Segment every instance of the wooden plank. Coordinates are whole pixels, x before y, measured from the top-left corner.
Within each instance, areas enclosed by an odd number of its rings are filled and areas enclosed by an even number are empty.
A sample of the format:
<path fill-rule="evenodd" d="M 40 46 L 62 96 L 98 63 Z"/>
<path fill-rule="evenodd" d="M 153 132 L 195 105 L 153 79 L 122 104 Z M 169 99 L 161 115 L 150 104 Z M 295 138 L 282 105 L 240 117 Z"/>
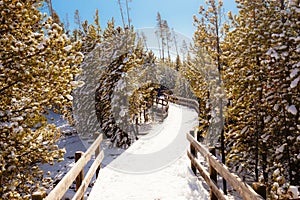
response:
<path fill-rule="evenodd" d="M 197 153 L 196 150 L 192 144 L 190 144 L 190 153 L 192 154 L 193 158 L 198 158 L 196 157 Z M 197 173 L 197 169 L 193 162 L 191 160 L 191 168 L 194 174 L 196 175 Z"/>
<path fill-rule="evenodd" d="M 85 192 L 88 187 L 91 180 L 102 161 L 104 157 L 104 154 L 103 149 L 100 154 L 95 158 L 95 160 L 90 168 L 81 184 L 76 193 L 72 199 L 73 200 L 81 200 L 83 197 Z"/>
<path fill-rule="evenodd" d="M 38 192 L 34 192 L 32 195 L 32 200 L 41 200 L 46 196 L 46 192 L 44 191 L 36 191 Z"/>
<path fill-rule="evenodd" d="M 217 187 L 216 183 L 214 183 L 211 179 L 210 182 L 208 184 L 210 188 L 213 192 L 213 194 L 218 198 L 216 199 L 223 200 L 228 200 L 228 198 L 221 189 Z"/>
<path fill-rule="evenodd" d="M 196 160 L 188 150 L 187 153 L 187 154 L 189 158 L 193 164 L 198 170 L 200 174 L 207 183 L 211 181 L 210 180 L 209 174 L 206 170 L 204 166 L 203 166 L 198 162 Z"/>
<path fill-rule="evenodd" d="M 56 186 L 48 195 L 45 199 L 48 200 L 60 200 L 73 182 L 77 176 L 84 167 L 88 162 L 91 158 L 92 155 L 95 150 L 99 145 L 101 142 L 103 138 L 103 136 L 104 135 L 100 134 L 93 144 L 90 147 L 78 161 L 74 165 L 70 170 Z"/>
<path fill-rule="evenodd" d="M 97 158 L 100 153 L 101 149 L 100 150 L 100 145 L 96 148 L 95 153 L 95 160 Z M 96 177 L 97 179 L 101 166 L 101 162 L 100 164 L 96 170 L 95 174 L 96 172 Z"/>
<path fill-rule="evenodd" d="M 84 167 L 80 172 L 76 178 L 76 187 L 75 189 L 77 192 L 80 187 L 84 178 Z M 79 161 L 79 160 L 82 156 L 84 153 L 81 151 L 77 151 L 75 154 L 75 163 Z M 81 200 L 83 200 L 82 197 Z"/>
<path fill-rule="evenodd" d="M 213 156 L 208 156 L 210 165 L 212 165 L 222 177 L 224 177 L 235 190 L 240 194 L 243 199 L 248 200 L 263 200 L 263 197 L 262 197 L 255 192 L 249 185 L 241 181 L 241 179 L 231 173 L 225 165 L 220 162 L 217 158 Z"/>
<path fill-rule="evenodd" d="M 228 200 L 228 198 L 221 189 L 219 189 L 215 183 L 211 180 L 209 174 L 205 169 L 192 155 L 188 150 L 187 153 L 187 154 L 191 161 L 198 170 L 200 174 L 206 182 L 209 187 L 210 187 L 213 192 L 217 197 L 220 200 Z"/>
<path fill-rule="evenodd" d="M 202 145 L 198 142 L 195 140 L 195 138 L 188 133 L 187 132 L 187 136 L 186 134 L 188 140 L 197 150 L 205 159 L 208 162 L 209 161 L 207 157 L 210 154 L 208 150 L 203 147 L 203 145 Z"/>
<path fill-rule="evenodd" d="M 186 106 L 193 109 L 197 112 L 199 113 L 199 105 L 198 101 L 197 101 L 193 99 L 189 99 L 181 97 L 176 96 L 172 96 L 168 95 L 167 97 L 170 101 L 171 102 L 181 105 Z"/>
<path fill-rule="evenodd" d="M 195 147 L 210 165 L 223 177 L 227 180 L 232 187 L 246 200 L 263 200 L 263 197 L 262 197 L 255 192 L 249 185 L 241 181 L 241 180 L 238 176 L 231 173 L 226 166 L 219 161 L 216 157 L 212 155 L 205 149 L 203 145 L 196 141 L 194 137 L 187 133 L 187 138 L 190 143 Z"/>
<path fill-rule="evenodd" d="M 210 178 L 216 185 L 217 187 L 217 172 L 211 164 L 209 162 L 209 170 Z M 218 198 L 216 194 L 215 193 L 211 187 L 210 195 L 210 199 L 213 200 L 218 200 Z M 216 155 L 216 151 L 215 148 L 210 148 L 209 151 L 211 154 L 215 156 Z"/>

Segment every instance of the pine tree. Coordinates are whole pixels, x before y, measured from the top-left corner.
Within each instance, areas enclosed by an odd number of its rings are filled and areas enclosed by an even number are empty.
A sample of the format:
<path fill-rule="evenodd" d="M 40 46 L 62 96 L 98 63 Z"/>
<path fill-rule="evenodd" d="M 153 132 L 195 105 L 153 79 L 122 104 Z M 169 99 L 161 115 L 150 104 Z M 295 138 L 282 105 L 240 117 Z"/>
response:
<path fill-rule="evenodd" d="M 142 43 L 135 44 L 135 33 L 133 29 L 127 29 L 123 30 L 122 28 L 114 26 L 114 21 L 108 23 L 108 27 L 103 31 L 103 40 L 101 44 L 93 53 L 101 56 L 99 59 L 100 63 L 98 64 L 101 69 L 99 80 L 95 94 L 96 92 L 96 112 L 97 118 L 102 130 L 108 138 L 110 138 L 113 145 L 120 147 L 127 148 L 133 141 L 130 134 L 127 129 L 129 125 L 128 116 L 128 112 L 121 107 L 120 102 L 127 106 L 126 104 L 128 93 L 119 88 L 116 88 L 118 81 L 129 71 L 134 68 L 143 64 L 144 62 L 144 57 L 143 48 L 138 45 Z M 124 122 L 120 127 L 119 121 Z M 125 110 L 126 116 L 124 113 Z"/>
<path fill-rule="evenodd" d="M 245 1 L 238 1 L 239 13 L 235 18 L 230 15 L 234 28 L 228 32 L 224 45 L 225 76 L 227 93 L 233 105 L 228 109 L 227 140 L 230 147 L 228 157 L 229 164 L 236 166 L 236 170 L 245 175 L 255 174 L 254 181 L 258 181 L 261 174 L 266 185 L 277 184 L 275 179 L 279 180 L 279 185 L 288 187 L 288 184 L 299 185 L 298 170 L 299 160 L 297 156 L 299 152 L 299 133 L 299 100 L 297 96 L 299 75 L 299 56 L 297 52 L 299 47 L 299 25 L 299 15 L 297 11 L 300 3 L 281 1 Z M 274 194 L 273 199 L 277 194 L 277 188 Z"/>
<path fill-rule="evenodd" d="M 77 24 L 78 28 L 75 28 L 73 31 L 73 37 L 74 39 L 72 40 L 76 41 L 80 40 L 79 39 L 82 35 L 82 27 L 80 14 L 78 9 L 76 9 L 74 15 L 74 22 L 76 26 Z"/>
<path fill-rule="evenodd" d="M 300 173 L 299 166 L 300 161 L 298 155 L 300 146 L 297 138 L 300 134 L 298 124 L 299 126 L 299 86 L 299 49 L 300 42 L 299 37 L 300 33 L 299 28 L 299 22 L 300 16 L 297 10 L 300 6 L 298 1 L 283 1 L 270 2 L 269 6 L 273 16 L 271 20 L 270 31 L 271 36 L 270 41 L 271 46 L 266 53 L 268 57 L 264 62 L 268 64 L 270 77 L 268 77 L 267 83 L 266 105 L 269 115 L 268 117 L 266 135 L 270 136 L 267 141 L 272 143 L 273 154 L 270 159 L 270 167 L 271 171 L 281 170 L 282 174 L 285 178 L 284 184 L 300 185 L 300 178 L 296 175 Z"/>
<path fill-rule="evenodd" d="M 228 34 L 227 52 L 229 52 L 228 61 L 225 74 L 228 97 L 232 101 L 233 107 L 229 109 L 229 118 L 231 122 L 228 123 L 229 130 L 228 137 L 232 142 L 232 152 L 238 152 L 230 155 L 230 162 L 237 158 L 238 162 L 236 164 L 241 171 L 243 167 L 243 177 L 253 173 L 255 174 L 255 181 L 258 181 L 260 174 L 259 169 L 261 165 L 264 177 L 266 178 L 266 165 L 267 154 L 265 145 L 261 139 L 265 127 L 264 118 L 266 111 L 263 106 L 266 81 L 267 67 L 260 62 L 265 59 L 264 53 L 268 47 L 268 38 L 267 29 L 269 21 L 264 17 L 267 11 L 266 4 L 262 1 L 248 1 L 240 1 L 238 5 L 240 9 L 239 15 L 235 19 L 237 20 L 233 22 L 235 30 Z"/>
<path fill-rule="evenodd" d="M 222 163 L 225 163 L 225 147 L 224 126 L 223 128 L 224 120 L 223 110 L 224 104 L 224 95 L 222 91 L 222 57 L 221 40 L 223 32 L 226 26 L 221 23 L 223 19 L 221 10 L 224 3 L 220 0 L 217 2 L 214 0 L 210 0 L 205 3 L 207 3 L 207 9 L 200 5 L 199 13 L 201 17 L 199 20 L 196 15 L 194 18 L 194 23 L 197 28 L 194 34 L 194 40 L 196 48 L 203 48 L 207 53 L 210 56 L 212 64 L 217 68 L 218 72 L 218 76 L 215 77 L 217 85 L 210 91 L 210 95 L 211 105 L 216 105 L 211 107 L 212 111 L 211 115 L 212 114 L 216 113 L 216 116 L 212 115 L 213 127 L 220 137 L 222 159 Z M 223 187 L 226 188 L 226 184 L 225 179 L 223 179 Z"/>
<path fill-rule="evenodd" d="M 97 8 L 95 13 L 94 20 L 94 24 L 88 24 L 88 21 L 86 20 L 83 22 L 82 27 L 83 30 L 79 36 L 78 40 L 82 41 L 82 43 L 81 52 L 85 55 L 92 51 L 95 47 L 101 43 L 102 39 L 102 31 L 100 26 L 98 10 Z"/>
<path fill-rule="evenodd" d="M 1 129 L 0 138 L 0 148 L 1 152 L 0 159 L 0 178 L 1 182 L 0 195 L 0 199 L 29 199 L 31 193 L 48 184 L 49 180 L 43 174 L 39 167 L 40 163 L 48 163 L 53 164 L 56 160 L 61 160 L 65 150 L 57 148 L 56 142 L 60 136 L 59 130 L 52 124 L 48 124 L 45 115 L 50 108 L 64 114 L 68 114 L 68 109 L 72 104 L 71 90 L 79 84 L 73 80 L 74 76 L 79 72 L 78 66 L 82 60 L 83 56 L 78 50 L 80 46 L 80 42 L 72 43 L 67 37 L 62 28 L 50 18 L 44 18 L 44 16 L 38 9 L 42 2 L 38 0 L 24 2 L 3 0 L 0 5 L 1 16 L 0 63 L 0 125 Z"/>
<path fill-rule="evenodd" d="M 176 71 L 179 71 L 181 68 L 182 64 L 180 58 L 180 56 L 178 55 L 176 56 L 175 67 Z"/>
<path fill-rule="evenodd" d="M 198 99 L 199 107 L 198 121 L 199 120 L 198 130 L 201 131 L 202 136 L 206 136 L 209 131 L 210 121 L 209 123 L 211 109 L 209 104 L 210 92 L 211 85 L 210 80 L 212 76 L 211 72 L 214 71 L 209 57 L 206 53 L 201 47 L 195 45 L 193 48 L 194 58 L 189 62 L 184 62 L 179 69 L 180 69 L 180 72 L 189 82 L 191 89 Z"/>

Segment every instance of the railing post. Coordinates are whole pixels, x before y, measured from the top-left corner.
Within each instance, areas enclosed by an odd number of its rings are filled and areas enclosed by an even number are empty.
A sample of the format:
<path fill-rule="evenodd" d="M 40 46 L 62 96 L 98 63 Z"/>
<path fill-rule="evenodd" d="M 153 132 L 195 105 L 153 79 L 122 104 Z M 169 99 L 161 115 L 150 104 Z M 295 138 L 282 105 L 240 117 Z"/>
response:
<path fill-rule="evenodd" d="M 76 191 L 78 191 L 78 190 L 81 185 L 84 178 L 84 167 L 80 172 L 76 178 Z M 81 158 L 84 153 L 81 151 L 77 151 L 75 154 L 75 162 L 76 162 Z M 84 197 L 80 198 L 83 200 L 84 200 Z"/>
<path fill-rule="evenodd" d="M 212 164 L 209 164 L 209 168 L 210 178 L 215 184 L 216 186 L 217 184 L 217 171 L 210 165 Z M 210 199 L 213 200 L 218 200 L 217 196 L 213 193 L 212 188 L 210 190 Z M 216 156 L 216 151 L 214 147 L 210 147 L 209 150 L 209 151 L 212 155 Z"/>
<path fill-rule="evenodd" d="M 192 143 L 190 143 L 190 151 L 193 156 L 193 157 L 197 158 L 197 155 L 196 150 Z M 197 170 L 196 165 L 195 167 L 192 161 L 191 162 L 191 168 L 194 174 L 197 175 Z M 194 131 L 190 131 L 190 133 L 194 138 Z"/>
<path fill-rule="evenodd" d="M 95 160 L 97 157 L 100 153 L 100 146 L 101 142 L 97 148 L 96 147 L 95 154 Z M 96 178 L 97 180 L 98 176 L 101 166 L 101 163 L 96 170 Z"/>
<path fill-rule="evenodd" d="M 199 142 L 203 142 L 204 138 L 202 135 L 202 131 L 198 130 L 197 131 L 197 141 Z"/>
<path fill-rule="evenodd" d="M 266 199 L 266 185 L 265 185 L 261 183 L 256 182 L 252 183 L 252 186 L 255 192 L 260 195 L 265 199 Z"/>
<path fill-rule="evenodd" d="M 44 191 L 36 191 L 38 192 L 34 192 L 32 195 L 32 200 L 43 200 L 46 196 L 46 192 Z"/>

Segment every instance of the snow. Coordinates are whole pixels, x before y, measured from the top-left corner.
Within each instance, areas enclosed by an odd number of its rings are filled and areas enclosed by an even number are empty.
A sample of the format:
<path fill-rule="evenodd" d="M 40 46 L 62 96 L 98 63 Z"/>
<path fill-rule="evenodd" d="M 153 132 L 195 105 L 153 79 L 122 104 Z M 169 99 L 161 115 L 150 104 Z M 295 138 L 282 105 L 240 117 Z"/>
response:
<path fill-rule="evenodd" d="M 194 128 L 197 124 L 197 113 L 187 108 L 170 104 L 169 111 L 169 115 L 163 123 L 161 128 L 151 130 L 149 134 L 143 136 L 131 146 L 123 153 L 105 167 L 101 169 L 97 180 L 89 196 L 89 200 L 98 199 L 114 200 L 117 199 L 143 200 L 152 199 L 208 199 L 209 193 L 201 184 L 196 176 L 194 176 L 189 166 L 189 161 L 186 152 L 188 146 L 188 142 L 185 137 L 185 134 Z"/>
<path fill-rule="evenodd" d="M 278 54 L 274 49 L 271 48 L 267 51 L 266 55 L 268 55 L 275 58 L 275 59 L 279 59 L 279 55 Z"/>
<path fill-rule="evenodd" d="M 291 186 L 293 185 L 289 186 L 288 193 L 289 191 L 292 195 L 292 198 L 296 198 L 295 199 L 299 197 L 299 195 L 300 195 L 297 187 L 295 186 Z"/>
<path fill-rule="evenodd" d="M 293 88 L 297 87 L 298 83 L 300 79 L 300 77 L 299 77 L 295 79 L 291 82 L 290 87 Z"/>
<path fill-rule="evenodd" d="M 85 83 L 82 81 L 71 81 L 70 84 L 74 87 L 82 87 Z"/>
<path fill-rule="evenodd" d="M 66 98 L 71 101 L 73 100 L 73 96 L 68 94 L 67 96 L 66 94 Z"/>
<path fill-rule="evenodd" d="M 276 103 L 273 108 L 275 111 L 278 111 L 279 107 L 278 103 L 277 105 Z"/>
<path fill-rule="evenodd" d="M 298 74 L 299 70 L 299 68 L 295 68 L 295 70 L 294 68 L 290 75 L 291 78 L 293 78 Z M 297 65 L 298 66 L 300 67 L 300 62 L 298 62 Z"/>
<path fill-rule="evenodd" d="M 44 49 L 44 47 L 43 43 L 39 43 L 39 45 L 37 47 L 38 50 Z"/>
<path fill-rule="evenodd" d="M 280 174 L 280 170 L 278 169 L 277 169 L 273 172 L 273 176 L 278 176 Z"/>
<path fill-rule="evenodd" d="M 296 105 L 292 105 L 288 107 L 288 112 L 292 113 L 294 115 L 298 114 L 297 113 L 297 108 L 294 106 Z"/>
<path fill-rule="evenodd" d="M 276 149 L 276 154 L 281 153 L 283 153 L 284 150 L 287 145 L 285 142 L 284 144 L 280 146 L 280 147 Z"/>

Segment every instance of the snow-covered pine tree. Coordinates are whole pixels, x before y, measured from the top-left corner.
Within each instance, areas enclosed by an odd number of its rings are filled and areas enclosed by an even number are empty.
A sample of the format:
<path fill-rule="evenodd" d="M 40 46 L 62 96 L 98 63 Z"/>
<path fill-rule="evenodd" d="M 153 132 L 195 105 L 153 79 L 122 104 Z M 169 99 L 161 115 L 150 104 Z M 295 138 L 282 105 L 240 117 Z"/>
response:
<path fill-rule="evenodd" d="M 71 91 L 76 87 L 77 82 L 73 81 L 74 76 L 79 72 L 78 66 L 84 57 L 78 50 L 80 47 L 80 42 L 72 43 L 64 33 L 62 28 L 44 15 L 38 10 L 41 5 L 42 1 L 38 0 L 26 1 L 15 1 L 3 0 L 0 4 L 1 19 L 0 29 L 1 34 L 0 43 L 1 47 L 0 56 L 0 133 L 0 178 L 1 182 L 0 193 L 0 199 L 29 199 L 31 193 L 48 184 L 50 179 L 43 179 L 43 173 L 38 166 L 40 163 L 52 163 L 63 158 L 64 150 L 57 147 L 56 142 L 60 136 L 59 130 L 52 124 L 48 124 L 45 115 L 48 109 L 53 109 L 58 112 L 67 114 L 67 108 L 72 105 L 72 100 Z"/>
<path fill-rule="evenodd" d="M 119 27 L 115 27 L 113 21 L 108 23 L 108 27 L 104 31 L 103 41 L 95 53 L 102 54 L 103 60 L 101 65 L 107 63 L 100 75 L 99 84 L 96 93 L 96 114 L 102 130 L 111 140 L 114 145 L 125 148 L 129 146 L 132 142 L 127 132 L 126 128 L 119 127 L 114 115 L 117 114 L 121 116 L 124 111 L 118 106 L 118 102 L 112 102 L 113 98 L 120 95 L 114 92 L 118 82 L 127 72 L 134 68 L 144 64 L 144 59 L 145 55 L 143 49 L 139 45 L 135 44 L 135 34 L 133 29 L 123 29 Z M 124 92 L 123 96 L 127 96 L 126 92 Z M 112 58 L 112 62 L 108 60 Z"/>
<path fill-rule="evenodd" d="M 210 88 L 209 81 L 210 77 L 211 68 L 211 63 L 210 59 L 201 47 L 196 44 L 193 48 L 194 58 L 190 62 L 186 62 L 181 66 L 180 70 L 180 74 L 182 74 L 189 82 L 191 89 L 197 98 L 199 105 L 199 113 L 198 117 L 199 123 L 198 129 L 201 130 L 203 136 L 206 136 L 209 130 L 210 121 L 210 116 L 209 95 L 210 97 L 209 88 Z"/>
<path fill-rule="evenodd" d="M 267 76 L 267 67 L 261 61 L 265 59 L 264 54 L 269 47 L 269 38 L 268 30 L 269 22 L 266 14 L 268 9 L 266 3 L 260 0 L 254 1 L 249 1 L 245 0 L 238 3 L 239 10 L 239 14 L 234 18 L 229 14 L 231 20 L 234 28 L 226 37 L 224 47 L 226 44 L 226 66 L 224 75 L 226 80 L 225 86 L 226 86 L 228 98 L 231 100 L 232 106 L 228 109 L 227 138 L 227 142 L 231 149 L 229 151 L 228 160 L 244 178 L 249 178 L 257 182 L 261 173 L 267 178 L 266 166 L 267 152 L 266 145 L 261 138 L 264 132 L 265 125 L 264 118 L 266 111 L 263 100 L 265 91 Z"/>
<path fill-rule="evenodd" d="M 80 49 L 83 54 L 86 55 L 92 51 L 95 47 L 101 43 L 103 35 L 102 30 L 100 25 L 98 8 L 97 10 L 96 8 L 94 19 L 94 24 L 89 24 L 87 20 L 84 20 L 82 24 L 80 24 L 79 28 L 73 30 L 72 36 L 72 40 L 77 41 L 81 41 L 82 43 L 81 49 Z M 75 13 L 75 14 L 77 21 L 76 23 L 79 23 L 80 21 L 79 11 Z"/>
<path fill-rule="evenodd" d="M 300 6 L 298 1 L 283 1 L 269 2 L 270 15 L 272 16 L 269 34 L 271 46 L 266 53 L 268 57 L 264 62 L 268 65 L 269 75 L 267 82 L 267 92 L 265 96 L 265 105 L 268 109 L 268 116 L 266 116 L 266 124 L 267 128 L 264 137 L 267 143 L 272 145 L 270 153 L 271 153 L 269 164 L 270 173 L 274 178 L 274 173 L 280 171 L 280 175 L 272 180 L 273 184 L 282 186 L 280 189 L 272 190 L 273 197 L 282 194 L 287 193 L 287 189 L 289 185 L 300 186 L 299 170 L 300 162 L 299 151 L 300 147 L 299 112 L 300 107 L 299 100 L 299 83 L 300 75 L 299 71 L 300 67 L 299 63 L 300 59 L 299 53 L 300 51 L 300 26 L 299 21 L 300 17 L 299 10 Z"/>
<path fill-rule="evenodd" d="M 222 77 L 222 57 L 221 40 L 223 36 L 224 30 L 226 26 L 223 21 L 224 21 L 222 10 L 223 4 L 222 0 L 217 1 L 213 0 L 209 0 L 205 2 L 207 3 L 206 8 L 204 6 L 200 6 L 199 11 L 200 19 L 194 14 L 194 24 L 197 29 L 194 34 L 194 41 L 198 48 L 203 48 L 209 57 L 210 57 L 211 63 L 217 70 L 217 76 L 213 77 L 215 79 L 208 82 L 215 82 L 214 87 L 210 88 L 210 94 L 211 116 L 212 116 L 211 120 L 212 124 L 211 125 L 212 131 L 209 132 L 214 134 L 218 138 L 221 145 L 221 151 L 222 163 L 225 163 L 225 149 L 224 124 L 224 96 Z M 226 188 L 226 184 L 225 179 L 223 179 L 223 187 Z M 225 190 L 224 190 L 226 195 L 226 189 Z"/>
<path fill-rule="evenodd" d="M 237 171 L 250 174 L 255 173 L 255 182 L 261 174 L 266 184 L 271 185 L 275 182 L 276 187 L 269 187 L 273 192 L 273 198 L 281 198 L 278 192 L 282 194 L 288 190 L 280 191 L 277 186 L 283 186 L 287 189 L 289 184 L 300 185 L 297 176 L 299 167 L 299 91 L 298 87 L 299 75 L 299 11 L 299 2 L 295 1 L 245 1 L 238 2 L 239 14 L 233 18 L 230 14 L 234 28 L 228 32 L 224 45 L 226 69 L 225 73 L 227 93 L 232 105 L 228 110 L 227 141 L 230 147 L 228 161 L 235 166 Z"/>
<path fill-rule="evenodd" d="M 141 121 L 141 117 L 140 114 L 144 114 L 143 118 L 146 123 L 147 121 L 146 113 L 145 111 L 149 110 L 153 105 L 153 101 L 154 99 L 157 95 L 157 89 L 161 86 L 157 83 L 150 82 L 145 84 L 133 91 L 132 95 L 131 95 L 129 100 L 130 104 L 130 111 L 129 111 L 131 119 L 133 120 L 140 119 L 137 121 Z"/>

